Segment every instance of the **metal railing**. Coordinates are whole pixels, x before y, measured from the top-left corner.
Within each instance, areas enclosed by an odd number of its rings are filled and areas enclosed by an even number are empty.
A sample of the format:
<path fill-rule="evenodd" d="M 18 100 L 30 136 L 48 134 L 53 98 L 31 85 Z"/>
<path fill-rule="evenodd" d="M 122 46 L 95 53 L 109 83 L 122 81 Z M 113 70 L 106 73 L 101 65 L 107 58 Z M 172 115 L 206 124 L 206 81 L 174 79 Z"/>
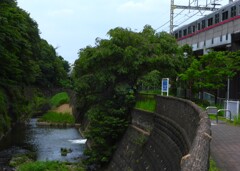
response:
<path fill-rule="evenodd" d="M 228 112 L 229 112 L 230 120 L 231 122 L 232 115 L 230 110 L 228 109 L 217 109 L 217 107 L 213 106 L 209 106 L 206 108 L 206 112 L 209 114 L 212 114 L 216 116 L 216 123 L 218 123 L 218 118 L 219 112 L 223 111 Z"/>

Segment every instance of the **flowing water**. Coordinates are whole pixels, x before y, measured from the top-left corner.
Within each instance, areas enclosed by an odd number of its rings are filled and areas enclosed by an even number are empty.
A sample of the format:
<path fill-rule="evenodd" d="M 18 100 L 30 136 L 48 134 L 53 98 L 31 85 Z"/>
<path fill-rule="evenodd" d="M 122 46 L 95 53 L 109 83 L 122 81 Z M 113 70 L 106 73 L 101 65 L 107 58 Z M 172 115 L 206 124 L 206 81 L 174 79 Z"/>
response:
<path fill-rule="evenodd" d="M 28 124 L 21 124 L 14 126 L 11 132 L 0 141 L 0 166 L 7 166 L 9 161 L 13 155 L 25 153 L 30 152 L 36 152 L 36 159 L 41 161 L 52 160 L 65 161 L 74 162 L 78 162 L 83 155 L 83 151 L 86 145 L 81 141 L 84 141 L 76 128 L 62 128 L 40 127 L 36 126 L 36 119 L 31 119 Z M 60 148 L 65 148 L 73 150 L 72 152 L 67 154 L 67 156 L 62 156 Z"/>

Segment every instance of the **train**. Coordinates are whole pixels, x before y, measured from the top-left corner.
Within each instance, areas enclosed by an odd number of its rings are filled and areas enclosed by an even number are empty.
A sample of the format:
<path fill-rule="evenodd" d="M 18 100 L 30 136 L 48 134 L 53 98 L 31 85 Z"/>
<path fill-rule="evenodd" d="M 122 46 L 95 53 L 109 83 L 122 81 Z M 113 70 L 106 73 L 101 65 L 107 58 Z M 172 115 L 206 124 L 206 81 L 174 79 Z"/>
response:
<path fill-rule="evenodd" d="M 178 41 L 194 36 L 202 32 L 205 32 L 216 27 L 220 26 L 235 20 L 240 19 L 240 0 L 238 0 L 233 2 L 232 2 L 207 15 L 195 21 L 183 26 L 178 28 L 173 31 L 173 34 Z"/>

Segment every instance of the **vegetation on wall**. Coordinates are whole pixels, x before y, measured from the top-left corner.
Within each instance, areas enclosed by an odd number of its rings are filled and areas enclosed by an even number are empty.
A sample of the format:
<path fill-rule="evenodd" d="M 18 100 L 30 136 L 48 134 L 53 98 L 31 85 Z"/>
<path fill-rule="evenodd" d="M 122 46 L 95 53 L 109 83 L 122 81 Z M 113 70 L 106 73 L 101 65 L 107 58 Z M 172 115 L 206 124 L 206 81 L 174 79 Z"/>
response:
<path fill-rule="evenodd" d="M 180 55 L 178 55 L 178 46 L 175 39 L 165 32 L 157 33 L 149 26 L 145 26 L 142 32 L 138 33 L 127 29 L 119 28 L 111 29 L 108 33 L 110 39 L 96 39 L 96 47 L 89 46 L 79 51 L 79 58 L 75 63 L 73 74 L 77 96 L 79 119 L 88 118 L 90 124 L 88 126 L 85 133 L 91 145 L 91 149 L 88 149 L 85 153 L 88 157 L 86 161 L 88 165 L 102 166 L 108 162 L 114 150 L 116 144 L 121 137 L 129 123 L 131 110 L 134 106 L 135 102 L 135 98 L 139 85 L 139 80 L 145 80 L 153 75 L 157 74 L 163 77 L 169 76 L 175 79 L 179 70 L 180 64 Z M 148 77 L 144 75 L 150 73 Z"/>

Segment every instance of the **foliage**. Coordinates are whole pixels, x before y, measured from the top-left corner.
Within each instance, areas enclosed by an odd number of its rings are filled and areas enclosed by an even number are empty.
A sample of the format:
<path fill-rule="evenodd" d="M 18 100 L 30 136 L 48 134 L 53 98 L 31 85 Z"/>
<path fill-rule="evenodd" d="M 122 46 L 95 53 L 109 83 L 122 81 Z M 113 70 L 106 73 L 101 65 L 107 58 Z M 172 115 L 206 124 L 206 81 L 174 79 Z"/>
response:
<path fill-rule="evenodd" d="M 70 99 L 69 98 L 68 94 L 65 92 L 60 92 L 62 93 L 58 93 L 51 98 L 50 101 L 51 105 L 55 107 L 57 107 L 65 103 L 68 103 Z"/>
<path fill-rule="evenodd" d="M 228 52 L 211 52 L 208 54 L 206 54 L 202 56 L 198 59 L 194 59 L 190 66 L 184 73 L 180 74 L 180 78 L 183 80 L 187 81 L 188 85 L 192 90 L 193 92 L 197 92 L 205 90 L 209 90 L 216 91 L 216 90 L 225 86 L 224 82 L 225 83 L 228 77 L 230 78 L 234 76 L 236 72 L 232 69 L 234 64 L 232 59 L 228 57 Z"/>
<path fill-rule="evenodd" d="M 47 112 L 51 107 L 50 103 L 48 98 L 44 97 L 43 95 L 39 95 L 36 93 L 34 97 L 33 96 L 32 100 L 30 104 L 30 108 L 33 110 L 33 114 L 39 114 Z"/>
<path fill-rule="evenodd" d="M 157 70 L 154 70 L 150 72 L 145 75 L 140 79 L 139 79 L 138 83 L 141 87 L 141 89 L 146 90 L 150 90 L 161 89 L 161 81 L 162 75 L 161 77 L 161 72 Z"/>
<path fill-rule="evenodd" d="M 57 55 L 55 48 L 48 44 L 48 42 L 40 38 L 38 27 L 37 23 L 33 20 L 27 12 L 17 6 L 17 2 L 14 0 L 1 0 L 0 3 L 0 91 L 0 102 L 2 106 L 0 108 L 1 112 L 0 116 L 1 128 L 6 132 L 6 128 L 10 126 L 10 121 L 16 121 L 24 119 L 30 116 L 33 112 L 36 109 L 43 104 L 39 99 L 33 99 L 25 97 L 26 89 L 34 86 L 44 88 L 50 88 L 58 86 L 62 86 L 63 81 L 68 80 L 69 63 L 62 58 L 63 57 Z"/>
<path fill-rule="evenodd" d="M 0 89 L 0 137 L 1 135 L 1 134 L 9 130 L 10 126 L 10 118 L 7 114 L 7 100 L 5 95 L 3 91 L 3 90 Z"/>
<path fill-rule="evenodd" d="M 14 155 L 10 161 L 9 164 L 11 167 L 16 167 L 24 163 L 31 162 L 36 158 L 36 154 L 31 152 L 27 153 L 21 154 L 18 154 Z"/>
<path fill-rule="evenodd" d="M 86 135 L 91 144 L 91 150 L 87 150 L 85 154 L 90 157 L 85 162 L 90 165 L 94 164 L 102 166 L 108 162 L 112 154 L 115 149 L 115 145 L 121 137 L 129 123 L 131 109 L 135 106 L 135 95 L 139 86 L 138 82 L 140 78 L 150 78 L 154 84 L 157 80 L 153 76 L 158 75 L 164 77 L 170 77 L 175 79 L 179 70 L 180 56 L 175 54 L 178 52 L 178 46 L 174 37 L 164 32 L 160 33 L 156 33 L 150 26 L 145 26 L 142 32 L 137 33 L 128 29 L 118 28 L 112 29 L 108 32 L 109 40 L 96 38 L 96 47 L 89 46 L 79 51 L 79 59 L 75 61 L 75 65 L 73 73 L 73 77 L 77 94 L 78 109 L 80 112 L 78 118 L 88 118 L 90 123 L 87 129 Z M 149 73 L 149 75 L 144 75 Z"/>
<path fill-rule="evenodd" d="M 39 121 L 43 121 L 53 123 L 67 123 L 71 124 L 75 123 L 75 119 L 74 119 L 73 115 L 72 115 L 68 113 L 59 113 L 50 111 L 46 113 L 39 119 Z"/>

